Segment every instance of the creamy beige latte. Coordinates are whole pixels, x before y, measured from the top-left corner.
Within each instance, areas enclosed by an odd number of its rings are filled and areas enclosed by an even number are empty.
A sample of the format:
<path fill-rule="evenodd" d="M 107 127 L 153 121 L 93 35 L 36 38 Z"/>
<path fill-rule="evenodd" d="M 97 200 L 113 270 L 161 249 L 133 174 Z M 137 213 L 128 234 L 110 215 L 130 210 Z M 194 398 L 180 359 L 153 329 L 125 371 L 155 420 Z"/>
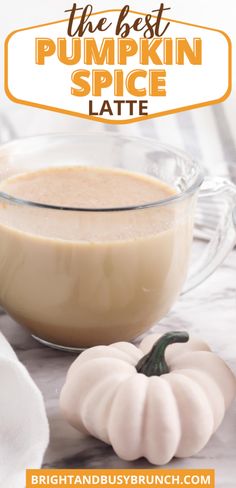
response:
<path fill-rule="evenodd" d="M 166 205 L 134 210 L 96 211 L 98 209 L 139 206 L 165 199 L 174 195 L 175 190 L 154 178 L 126 171 L 84 167 L 62 167 L 23 174 L 4 180 L 0 185 L 0 191 L 26 201 L 37 202 L 40 206 L 14 204 L 5 199 L 0 199 L 0 304 L 21 324 L 27 327 L 35 335 L 47 341 L 63 346 L 82 347 L 133 339 L 165 315 L 176 298 L 185 279 L 192 239 L 192 220 L 185 201 Z M 44 208 L 42 204 L 61 208 Z"/>

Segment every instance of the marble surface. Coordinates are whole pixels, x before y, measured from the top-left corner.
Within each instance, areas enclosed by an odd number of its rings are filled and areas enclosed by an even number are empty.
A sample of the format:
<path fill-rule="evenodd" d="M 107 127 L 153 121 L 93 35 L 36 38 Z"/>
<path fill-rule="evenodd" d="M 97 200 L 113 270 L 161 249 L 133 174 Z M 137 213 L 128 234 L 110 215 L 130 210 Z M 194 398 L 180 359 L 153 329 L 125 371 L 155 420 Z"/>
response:
<path fill-rule="evenodd" d="M 68 368 L 76 355 L 56 351 L 40 345 L 24 330 L 7 315 L 0 315 L 0 328 L 14 348 L 19 358 L 25 365 L 44 395 L 50 426 L 51 435 L 50 442 L 44 461 L 44 467 L 73 468 L 82 468 L 89 467 L 94 468 L 153 467 L 142 459 L 132 463 L 120 460 L 114 453 L 112 448 L 92 438 L 85 437 L 66 424 L 59 411 L 58 402 L 59 394 Z M 174 329 L 187 329 L 190 333 L 203 337 L 210 345 L 230 366 L 236 374 L 236 250 L 233 250 L 220 268 L 206 282 L 190 293 L 180 298 L 166 318 L 155 328 L 159 330 Z M 203 451 L 191 459 L 173 460 L 167 467 L 216 468 L 216 488 L 235 488 L 236 470 L 236 401 L 227 413 L 223 423 L 218 431 L 213 437 Z M 193 249 L 196 256 L 201 251 L 205 244 L 198 242 Z"/>

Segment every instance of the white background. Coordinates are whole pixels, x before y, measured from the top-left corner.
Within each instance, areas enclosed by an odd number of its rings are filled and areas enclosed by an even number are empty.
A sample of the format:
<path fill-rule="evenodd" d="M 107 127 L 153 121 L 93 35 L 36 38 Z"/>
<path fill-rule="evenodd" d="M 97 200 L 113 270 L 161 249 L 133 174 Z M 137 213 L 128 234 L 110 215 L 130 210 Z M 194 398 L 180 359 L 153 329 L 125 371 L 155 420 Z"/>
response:
<path fill-rule="evenodd" d="M 13 0 L 10 2 L 1 2 L 0 9 L 0 30 L 1 44 L 0 51 L 2 70 L 0 74 L 0 112 L 3 111 L 10 116 L 18 135 L 27 135 L 32 133 L 62 130 L 78 130 L 82 127 L 94 130 L 100 130 L 101 128 L 99 123 L 82 120 L 69 116 L 52 113 L 46 111 L 23 106 L 18 106 L 9 100 L 4 93 L 3 84 L 3 40 L 10 31 L 39 23 L 65 18 L 64 10 L 70 8 L 73 2 L 72 0 L 40 0 L 40 2 L 33 0 Z M 236 4 L 235 0 L 226 0 L 223 2 L 220 0 L 169 0 L 165 2 L 165 6 L 171 6 L 171 11 L 167 14 L 174 18 L 202 25 L 210 26 L 224 30 L 230 35 L 233 42 L 236 35 L 235 27 L 236 13 Z M 97 6 L 97 10 L 121 7 L 129 2 L 116 0 L 99 0 L 94 2 L 94 6 Z M 228 115 L 233 119 L 236 101 L 234 95 L 231 95 L 230 99 L 226 102 Z M 129 3 L 132 9 L 144 11 L 144 2 L 140 0 L 130 0 Z M 147 0 L 145 2 L 145 10 L 157 8 L 161 2 Z M 163 117 L 163 124 L 172 125 L 172 116 Z M 204 114 L 206 109 L 198 109 L 198 112 Z M 88 2 L 78 2 L 82 7 Z M 126 127 L 126 132 L 131 132 L 132 128 Z M 176 140 L 174 142 L 180 145 L 180 141 Z M 234 80 L 235 78 L 235 67 L 234 69 Z M 168 122 L 164 121 L 168 117 Z"/>

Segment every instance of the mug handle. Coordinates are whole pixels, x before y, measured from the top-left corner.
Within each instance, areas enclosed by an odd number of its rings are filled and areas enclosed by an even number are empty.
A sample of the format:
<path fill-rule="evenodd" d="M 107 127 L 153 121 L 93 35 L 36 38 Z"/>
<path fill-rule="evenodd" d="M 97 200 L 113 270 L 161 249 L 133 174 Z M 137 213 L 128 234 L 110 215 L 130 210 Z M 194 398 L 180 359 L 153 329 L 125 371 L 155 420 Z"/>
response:
<path fill-rule="evenodd" d="M 222 205 L 219 222 L 213 236 L 207 246 L 203 254 L 198 260 L 197 264 L 193 267 L 186 284 L 182 292 L 182 295 L 192 290 L 208 278 L 223 261 L 228 254 L 233 248 L 236 242 L 236 186 L 231 182 L 225 178 L 217 177 L 206 177 L 199 192 L 199 198 L 204 199 L 220 195 L 222 196 Z"/>

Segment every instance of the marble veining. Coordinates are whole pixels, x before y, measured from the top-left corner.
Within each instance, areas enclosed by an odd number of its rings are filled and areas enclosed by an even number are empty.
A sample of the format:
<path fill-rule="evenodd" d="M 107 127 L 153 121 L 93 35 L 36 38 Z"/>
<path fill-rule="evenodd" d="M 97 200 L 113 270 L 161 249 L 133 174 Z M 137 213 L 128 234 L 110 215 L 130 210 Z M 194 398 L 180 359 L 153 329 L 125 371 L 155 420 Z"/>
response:
<path fill-rule="evenodd" d="M 93 468 L 154 467 L 143 459 L 133 462 L 125 462 L 119 459 L 110 447 L 95 439 L 82 435 L 66 424 L 61 416 L 58 405 L 59 394 L 68 368 L 76 355 L 57 351 L 47 348 L 39 344 L 24 330 L 7 315 L 0 315 L 0 328 L 14 348 L 19 358 L 25 365 L 44 395 L 50 426 L 51 435 L 50 444 L 44 459 L 44 467 L 73 468 Z M 200 336 L 209 343 L 212 349 L 225 359 L 236 374 L 236 249 L 228 257 L 225 262 L 206 282 L 190 293 L 181 296 L 167 317 L 158 325 L 153 328 L 159 331 L 181 329 L 187 329 L 190 333 Z M 224 422 L 205 448 L 195 457 L 187 459 L 174 459 L 167 467 L 216 468 L 216 488 L 235 488 L 236 470 L 236 400 L 226 415 Z M 200 243 L 195 250 L 195 254 L 201 251 L 204 244 Z"/>

